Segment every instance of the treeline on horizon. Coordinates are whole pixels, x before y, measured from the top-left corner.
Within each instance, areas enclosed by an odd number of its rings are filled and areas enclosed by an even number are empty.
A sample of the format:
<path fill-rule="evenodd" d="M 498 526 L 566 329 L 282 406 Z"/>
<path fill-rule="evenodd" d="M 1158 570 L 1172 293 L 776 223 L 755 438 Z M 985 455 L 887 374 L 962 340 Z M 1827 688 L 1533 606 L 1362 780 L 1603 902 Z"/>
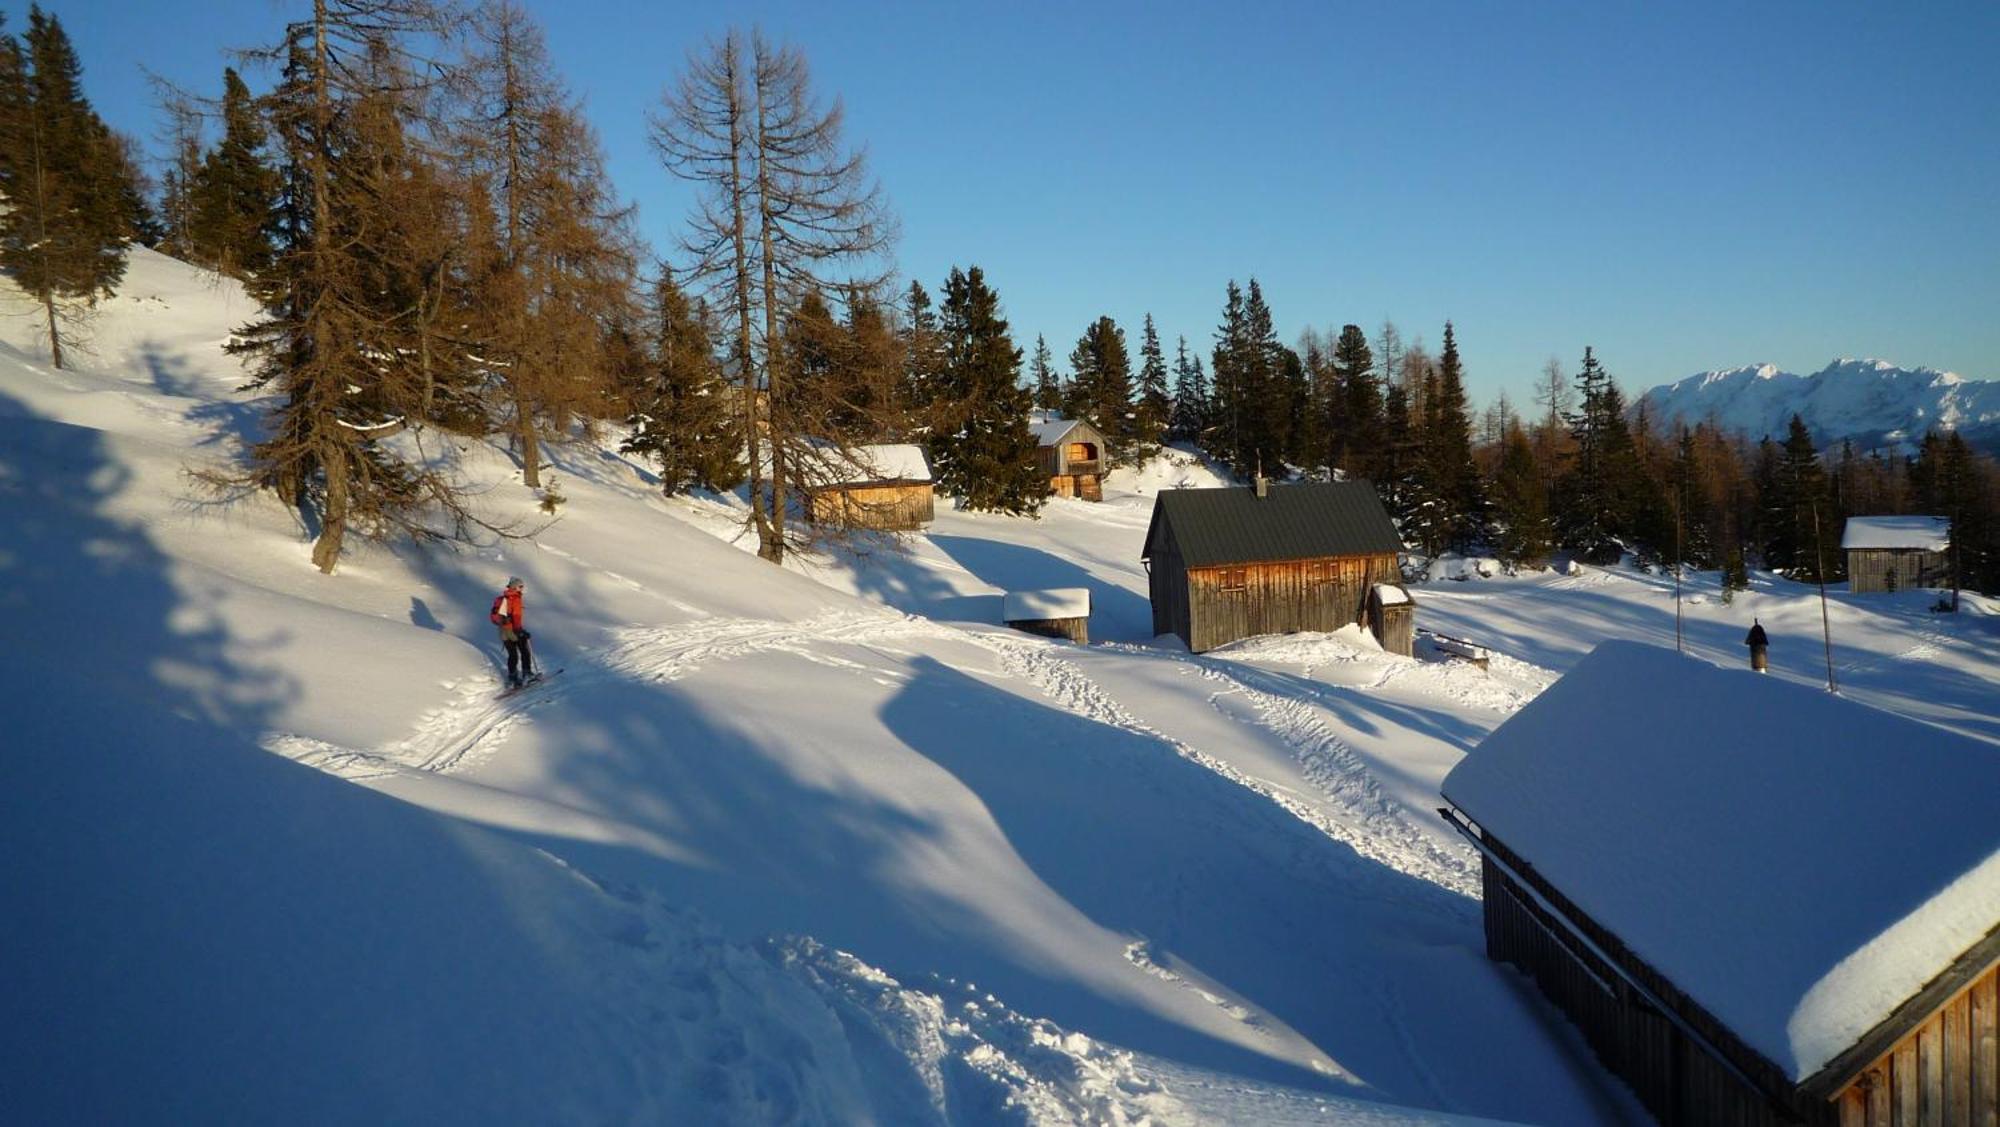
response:
<path fill-rule="evenodd" d="M 1782 440 L 1726 433 L 1711 422 L 1668 427 L 1627 406 L 1615 381 L 1588 347 L 1573 380 L 1551 360 L 1526 416 L 1502 397 L 1475 416 L 1453 325 L 1435 353 L 1391 324 L 1306 330 L 1293 347 L 1280 342 L 1260 284 L 1228 282 L 1207 352 L 1178 336 L 1171 361 L 1148 314 L 1134 363 L 1124 329 L 1107 315 L 1085 326 L 1062 368 L 1042 337 L 1024 366 L 995 289 L 978 267 L 953 268 L 937 289 L 892 282 L 894 219 L 797 48 L 734 30 L 693 49 L 647 116 L 657 156 L 699 194 L 673 247 L 657 258 L 635 233 L 631 209 L 609 192 L 602 148 L 529 13 L 509 0 L 450 10 L 428 0 L 326 0 L 246 56 L 274 78 L 263 94 L 227 67 L 212 98 L 166 89 L 156 178 L 136 143 L 108 129 L 83 95 L 81 64 L 57 17 L 32 7 L 23 35 L 0 37 L 0 264 L 38 305 L 56 367 L 97 300 L 115 291 L 134 242 L 241 280 L 264 310 L 231 341 L 273 403 L 266 439 L 210 483 L 224 492 L 275 491 L 315 529 L 314 562 L 332 572 L 347 536 L 428 540 L 524 534 L 476 514 L 457 470 L 458 438 L 501 439 L 551 511 L 562 498 L 543 478 L 544 447 L 620 426 L 625 450 L 651 460 L 665 491 L 748 489 L 749 518 L 767 560 L 847 531 L 797 519 L 800 493 L 852 475 L 863 444 L 923 444 L 942 489 L 973 509 L 1031 515 L 1048 495 L 1028 421 L 1034 408 L 1090 419 L 1128 466 L 1172 444 L 1197 448 L 1241 477 L 1372 480 L 1415 553 L 1490 553 L 1509 565 L 1536 566 L 1555 554 L 1720 568 L 1738 590 L 1755 564 L 1802 579 L 1841 578 L 1840 526 L 1846 515 L 1921 512 L 1951 517 L 1966 585 L 2000 591 L 2000 468 L 1954 433 L 1926 435 L 1917 454 L 1818 449 L 1798 418 Z"/>

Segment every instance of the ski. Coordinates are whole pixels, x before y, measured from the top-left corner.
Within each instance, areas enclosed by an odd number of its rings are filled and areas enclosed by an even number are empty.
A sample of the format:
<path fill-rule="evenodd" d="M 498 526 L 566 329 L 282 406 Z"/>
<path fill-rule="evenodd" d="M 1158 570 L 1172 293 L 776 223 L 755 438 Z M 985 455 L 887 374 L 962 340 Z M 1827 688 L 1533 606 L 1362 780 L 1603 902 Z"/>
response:
<path fill-rule="evenodd" d="M 519 686 L 506 687 L 496 696 L 494 700 L 505 700 L 537 686 L 561 674 L 564 670 L 559 668 L 553 671 L 536 674 L 528 678 Z"/>

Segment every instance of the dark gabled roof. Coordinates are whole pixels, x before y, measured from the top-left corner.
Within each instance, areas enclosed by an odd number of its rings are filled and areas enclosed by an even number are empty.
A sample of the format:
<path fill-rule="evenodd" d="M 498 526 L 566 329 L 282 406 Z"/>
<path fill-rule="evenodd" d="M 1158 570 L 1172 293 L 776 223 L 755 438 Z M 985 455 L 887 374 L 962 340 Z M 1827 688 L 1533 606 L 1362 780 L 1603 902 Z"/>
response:
<path fill-rule="evenodd" d="M 1269 486 L 1267 497 L 1257 498 L 1254 489 L 1246 487 L 1168 490 L 1158 493 L 1142 559 L 1153 557 L 1156 539 L 1170 529 L 1187 568 L 1398 552 L 1402 542 L 1371 484 L 1363 479 L 1344 482 Z"/>

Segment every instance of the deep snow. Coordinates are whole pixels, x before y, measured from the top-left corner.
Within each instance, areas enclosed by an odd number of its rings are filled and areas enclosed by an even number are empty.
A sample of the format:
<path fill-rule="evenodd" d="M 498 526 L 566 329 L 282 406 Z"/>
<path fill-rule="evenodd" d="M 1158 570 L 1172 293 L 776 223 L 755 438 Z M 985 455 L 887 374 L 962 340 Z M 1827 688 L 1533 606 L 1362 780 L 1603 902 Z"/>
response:
<path fill-rule="evenodd" d="M 1185 455 L 1110 475 L 1103 505 L 1056 499 L 1037 521 L 941 510 L 929 534 L 772 569 L 747 554 L 736 498 L 660 499 L 644 466 L 587 443 L 552 450 L 565 506 L 539 538 L 451 552 L 363 549 L 331 579 L 315 573 L 292 515 L 266 497 L 218 508 L 182 472 L 228 459 L 261 417 L 222 341 L 252 311 L 236 287 L 137 251 L 123 293 L 105 304 L 77 372 L 48 371 L 25 319 L 8 323 L 0 357 L 0 675 L 10 687 L 3 842 L 13 851 L 0 939 L 16 1009 L 0 1083 L 9 1119 L 210 1118 L 795 1122 L 1435 1122 L 1460 1116 L 1578 1124 L 1629 1115 L 1633 1106 L 1530 990 L 1482 957 L 1474 858 L 1432 814 L 1439 780 L 1483 737 L 1604 636 L 1672 637 L 1672 606 L 1659 579 L 1617 570 L 1418 586 L 1418 622 L 1494 648 L 1491 668 L 1386 655 L 1361 631 L 1253 640 L 1198 657 L 1151 633 L 1139 548 L 1157 489 L 1217 480 Z M 1917 592 L 1835 603 L 1841 681 L 1855 697 L 1996 740 L 1992 617 L 1932 618 Z M 1773 631 L 1776 673 L 1811 682 L 1816 604 L 1769 576 L 1733 609 L 1715 602 L 1711 575 L 1686 616 L 1696 646 L 1727 661 L 1753 609 Z M 500 703 L 487 603 L 508 573 L 525 576 L 539 655 L 564 678 Z M 1005 591 L 1087 588 L 1097 644 L 1076 647 L 1000 627 Z M 469 444 L 464 461 L 499 519 L 535 513 L 505 451 Z"/>

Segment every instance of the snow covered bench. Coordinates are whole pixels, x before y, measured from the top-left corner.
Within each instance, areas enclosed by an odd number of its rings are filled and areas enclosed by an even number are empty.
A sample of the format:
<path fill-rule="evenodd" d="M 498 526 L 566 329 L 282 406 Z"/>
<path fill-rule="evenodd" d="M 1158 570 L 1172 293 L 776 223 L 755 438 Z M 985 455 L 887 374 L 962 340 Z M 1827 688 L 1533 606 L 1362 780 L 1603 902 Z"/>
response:
<path fill-rule="evenodd" d="M 1468 661 L 1482 669 L 1488 668 L 1491 654 L 1488 649 L 1467 640 L 1444 635 L 1433 632 L 1427 632 L 1435 648 L 1448 657 Z"/>

